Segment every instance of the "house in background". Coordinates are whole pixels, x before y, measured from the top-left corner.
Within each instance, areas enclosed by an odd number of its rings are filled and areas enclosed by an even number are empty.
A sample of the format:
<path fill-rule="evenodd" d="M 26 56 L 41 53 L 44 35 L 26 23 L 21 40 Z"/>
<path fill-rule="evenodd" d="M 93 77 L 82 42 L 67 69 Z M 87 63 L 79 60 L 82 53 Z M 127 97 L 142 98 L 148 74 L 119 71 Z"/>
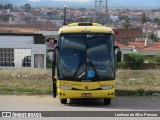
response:
<path fill-rule="evenodd" d="M 133 46 L 129 45 L 129 42 L 134 42 L 136 38 L 140 38 L 142 35 L 142 29 L 113 29 L 114 35 L 115 35 L 114 37 L 115 41 L 115 45 L 120 47 L 120 49 L 122 52 L 122 58 L 127 54 L 136 52 L 135 46 Z"/>
<path fill-rule="evenodd" d="M 160 54 L 160 42 L 154 42 L 153 40 L 146 38 L 147 39 L 137 40 L 139 41 L 129 42 L 128 45 L 129 46 L 135 47 L 134 48 L 136 52 L 151 56 L 153 55 Z"/>
<path fill-rule="evenodd" d="M 45 37 L 41 34 L 28 34 L 4 33 L 0 33 L 0 67 L 21 67 L 40 68 L 46 68 L 46 50 Z"/>
<path fill-rule="evenodd" d="M 127 41 L 127 44 L 123 43 L 122 43 L 115 41 L 115 45 L 120 47 L 120 49 L 122 52 L 122 57 L 123 57 L 128 54 L 131 53 L 140 53 L 148 56 L 152 56 L 151 57 L 155 55 L 160 54 L 160 42 L 155 42 L 154 40 L 147 38 L 138 38 L 134 39 L 130 40 L 132 41 Z"/>

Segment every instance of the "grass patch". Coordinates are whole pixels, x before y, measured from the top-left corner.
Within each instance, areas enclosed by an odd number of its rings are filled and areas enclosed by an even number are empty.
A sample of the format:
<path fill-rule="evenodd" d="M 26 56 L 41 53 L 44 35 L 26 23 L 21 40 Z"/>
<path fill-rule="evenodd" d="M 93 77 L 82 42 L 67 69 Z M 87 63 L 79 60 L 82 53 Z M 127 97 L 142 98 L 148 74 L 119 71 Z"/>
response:
<path fill-rule="evenodd" d="M 24 93 L 37 94 L 51 94 L 52 92 L 52 86 L 51 75 L 51 71 L 47 70 L 34 69 L 30 69 L 28 70 L 0 70 L 0 94 L 20 94 Z"/>
<path fill-rule="evenodd" d="M 116 95 L 124 96 L 137 95 L 143 96 L 144 95 L 160 95 L 160 75 L 159 77 L 160 71 L 158 70 L 118 70 L 116 74 Z"/>
<path fill-rule="evenodd" d="M 19 87 L 15 88 L 11 86 L 7 86 L 5 87 L 0 89 L 1 93 L 0 91 L 1 94 L 6 94 L 4 93 L 9 94 L 18 94 L 21 93 L 19 94 L 24 93 L 38 94 L 46 94 L 49 92 L 45 90 L 44 90 L 29 88 L 23 88 Z"/>
<path fill-rule="evenodd" d="M 145 96 L 156 95 L 160 95 L 160 90 L 156 91 L 152 91 L 150 90 L 146 91 L 142 89 L 138 89 L 140 90 L 116 90 L 116 95 L 119 96 Z"/>
<path fill-rule="evenodd" d="M 132 70 L 119 70 L 117 71 L 116 84 L 116 89 L 121 90 L 137 90 L 152 91 L 156 91 L 160 90 L 160 80 L 159 82 L 160 78 L 160 71 L 158 70 L 134 70 L 136 71 Z"/>
<path fill-rule="evenodd" d="M 51 70 L 31 69 L 25 69 L 21 70 L 15 69 L 14 70 L 8 69 L 2 69 L 4 70 L 0 70 L 0 94 L 52 94 L 52 85 L 51 74 Z M 124 96 L 135 95 L 160 95 L 160 71 L 158 70 L 152 71 L 154 70 L 139 70 L 141 71 L 135 70 L 118 70 L 116 74 L 116 95 Z"/>

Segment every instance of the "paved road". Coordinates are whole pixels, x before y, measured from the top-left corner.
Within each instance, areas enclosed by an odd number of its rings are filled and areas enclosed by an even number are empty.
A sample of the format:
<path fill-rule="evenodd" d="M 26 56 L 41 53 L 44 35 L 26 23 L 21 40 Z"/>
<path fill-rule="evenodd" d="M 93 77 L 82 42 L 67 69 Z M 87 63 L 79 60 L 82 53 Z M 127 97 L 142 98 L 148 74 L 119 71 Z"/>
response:
<path fill-rule="evenodd" d="M 23 110 L 30 111 L 67 111 L 111 111 L 138 110 L 159 110 L 160 112 L 160 96 L 144 96 L 124 97 L 115 97 L 117 98 L 112 100 L 112 104 L 110 106 L 104 105 L 103 104 L 103 100 L 99 99 L 95 100 L 73 100 L 69 101 L 69 104 L 64 105 L 60 104 L 59 100 L 58 98 L 54 99 L 53 97 L 49 95 L 33 96 L 27 96 L 23 95 L 19 96 L 13 95 L 3 95 L 5 96 L 0 96 L 0 111 L 8 110 L 9 111 L 10 110 L 25 111 Z"/>
<path fill-rule="evenodd" d="M 19 96 L 15 95 L 3 95 L 5 96 L 0 96 L 0 111 L 137 111 L 144 110 L 151 111 L 155 110 L 160 111 L 160 96 L 148 96 L 120 97 L 116 97 L 116 99 L 112 100 L 112 104 L 110 106 L 104 105 L 103 104 L 103 100 L 100 99 L 96 100 L 73 100 L 69 101 L 69 103 L 65 105 L 60 104 L 59 100 L 56 98 L 55 100 L 52 96 L 48 95 L 44 95 L 38 96 L 37 95 L 33 96 L 29 96 L 23 95 Z M 145 120 L 152 120 L 152 118 L 145 118 Z M 118 119 L 116 118 L 112 118 L 115 120 L 120 120 L 123 118 Z M 128 118 L 131 120 L 136 119 L 134 118 Z M 158 118 L 153 118 L 153 120 L 156 119 L 158 120 Z M 67 118 L 67 119 L 71 120 L 71 118 Z M 82 118 L 85 120 L 88 118 Z M 47 118 L 48 120 L 51 118 Z M 56 118 L 59 119 L 61 118 Z"/>

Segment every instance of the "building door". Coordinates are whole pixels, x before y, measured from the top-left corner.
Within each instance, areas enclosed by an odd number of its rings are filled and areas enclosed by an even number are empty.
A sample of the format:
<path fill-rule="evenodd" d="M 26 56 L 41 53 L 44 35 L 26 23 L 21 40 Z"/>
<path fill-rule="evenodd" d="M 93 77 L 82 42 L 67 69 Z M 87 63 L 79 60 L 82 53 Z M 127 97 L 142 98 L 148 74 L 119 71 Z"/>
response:
<path fill-rule="evenodd" d="M 35 54 L 34 57 L 34 68 L 44 68 L 44 55 L 42 54 Z"/>

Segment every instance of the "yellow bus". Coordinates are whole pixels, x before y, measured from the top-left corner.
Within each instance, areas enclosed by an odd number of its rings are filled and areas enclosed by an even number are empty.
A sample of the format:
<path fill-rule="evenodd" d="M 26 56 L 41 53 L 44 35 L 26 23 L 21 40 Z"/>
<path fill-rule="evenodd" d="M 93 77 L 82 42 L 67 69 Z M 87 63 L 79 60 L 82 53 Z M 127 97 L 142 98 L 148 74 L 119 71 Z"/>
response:
<path fill-rule="evenodd" d="M 116 61 L 121 61 L 121 53 L 119 49 L 115 56 L 115 49 L 120 47 L 114 45 L 114 35 L 112 29 L 97 23 L 72 23 L 59 29 L 58 41 L 56 42 L 58 43 L 54 50 L 54 56 L 52 72 L 53 88 L 53 93 L 54 97 L 58 96 L 62 104 L 66 104 L 68 99 L 85 99 L 90 98 L 88 99 L 104 98 L 104 104 L 108 105 L 111 104 L 111 99 L 115 97 L 115 67 Z"/>

